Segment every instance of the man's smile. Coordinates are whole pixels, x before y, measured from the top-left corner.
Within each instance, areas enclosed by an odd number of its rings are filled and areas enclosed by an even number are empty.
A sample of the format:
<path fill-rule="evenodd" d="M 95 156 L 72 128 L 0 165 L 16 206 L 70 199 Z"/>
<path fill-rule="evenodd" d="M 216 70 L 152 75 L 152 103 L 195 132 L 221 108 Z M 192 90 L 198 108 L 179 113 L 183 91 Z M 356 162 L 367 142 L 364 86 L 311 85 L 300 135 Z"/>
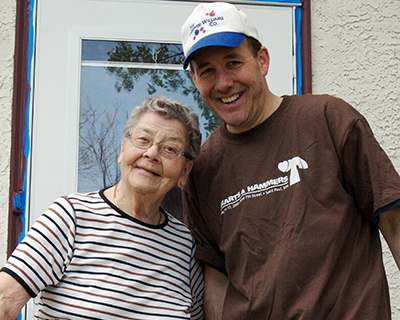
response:
<path fill-rule="evenodd" d="M 221 101 L 224 103 L 231 103 L 237 100 L 240 96 L 239 94 L 235 94 L 231 96 L 226 98 L 221 98 Z"/>

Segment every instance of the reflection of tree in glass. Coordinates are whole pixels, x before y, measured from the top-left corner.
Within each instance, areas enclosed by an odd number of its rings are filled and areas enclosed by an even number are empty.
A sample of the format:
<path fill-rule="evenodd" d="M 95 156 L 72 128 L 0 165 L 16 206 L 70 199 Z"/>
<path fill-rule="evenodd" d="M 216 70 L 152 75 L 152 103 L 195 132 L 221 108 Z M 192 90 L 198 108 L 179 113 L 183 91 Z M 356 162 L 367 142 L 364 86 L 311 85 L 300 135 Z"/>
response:
<path fill-rule="evenodd" d="M 151 79 L 147 83 L 147 90 L 150 95 L 154 94 L 158 88 L 162 88 L 172 92 L 180 92 L 186 96 L 192 95 L 202 113 L 201 115 L 205 120 L 205 127 L 207 138 L 222 121 L 217 117 L 207 108 L 192 81 L 189 72 L 181 72 L 176 70 L 154 69 L 146 68 L 144 64 L 143 67 L 137 68 L 107 67 L 107 71 L 116 75 L 117 79 L 115 87 L 118 92 L 125 90 L 129 92 L 134 90 L 135 85 L 143 75 L 149 75 Z M 133 45 L 126 42 L 118 42 L 117 46 L 112 50 L 107 53 L 110 61 L 161 64 L 183 64 L 183 54 L 181 45 L 171 44 L 138 43 Z"/>
<path fill-rule="evenodd" d="M 119 181 L 120 177 L 119 167 L 116 165 L 120 150 L 120 141 L 117 137 L 115 128 L 116 129 L 118 121 L 116 119 L 120 106 L 116 104 L 112 113 L 108 112 L 110 110 L 101 110 L 97 107 L 93 106 L 91 102 L 87 98 L 86 103 L 87 107 L 81 107 L 79 137 L 80 135 L 79 152 L 79 175 L 86 177 L 94 183 L 96 180 L 99 183 L 98 188 L 106 187 L 114 184 Z"/>

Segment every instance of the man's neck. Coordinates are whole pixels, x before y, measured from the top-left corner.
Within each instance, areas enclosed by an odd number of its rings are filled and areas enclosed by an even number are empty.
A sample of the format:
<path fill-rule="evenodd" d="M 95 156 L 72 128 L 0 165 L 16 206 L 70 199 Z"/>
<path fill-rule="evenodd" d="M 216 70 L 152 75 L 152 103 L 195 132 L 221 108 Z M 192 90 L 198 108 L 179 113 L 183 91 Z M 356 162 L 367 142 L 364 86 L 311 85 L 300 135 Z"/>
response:
<path fill-rule="evenodd" d="M 267 119 L 278 109 L 281 104 L 283 100 L 283 98 L 275 95 L 268 91 L 265 102 L 264 106 L 264 111 L 260 116 L 257 122 L 254 123 L 254 125 L 244 128 L 237 127 L 231 126 L 228 123 L 226 126 L 227 130 L 231 133 L 236 134 L 242 133 L 250 130 L 256 127 L 262 123 Z"/>

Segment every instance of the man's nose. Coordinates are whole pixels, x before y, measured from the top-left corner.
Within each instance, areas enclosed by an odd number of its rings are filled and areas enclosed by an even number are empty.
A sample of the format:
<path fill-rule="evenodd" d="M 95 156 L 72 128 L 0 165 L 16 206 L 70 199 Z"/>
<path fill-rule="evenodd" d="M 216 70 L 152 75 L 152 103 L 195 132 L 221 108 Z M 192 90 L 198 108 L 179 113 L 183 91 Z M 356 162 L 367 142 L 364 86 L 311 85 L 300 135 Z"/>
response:
<path fill-rule="evenodd" d="M 220 70 L 216 72 L 216 78 L 215 89 L 221 92 L 225 92 L 228 88 L 232 87 L 233 83 L 233 81 L 230 73 L 226 70 Z"/>

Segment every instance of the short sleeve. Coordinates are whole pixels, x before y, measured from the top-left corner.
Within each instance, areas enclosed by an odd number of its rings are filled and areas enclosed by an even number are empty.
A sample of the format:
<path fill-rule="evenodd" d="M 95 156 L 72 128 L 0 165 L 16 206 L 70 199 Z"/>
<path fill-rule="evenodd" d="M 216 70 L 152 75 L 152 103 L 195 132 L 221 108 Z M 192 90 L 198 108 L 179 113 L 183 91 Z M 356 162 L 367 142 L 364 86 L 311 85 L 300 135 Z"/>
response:
<path fill-rule="evenodd" d="M 63 275 L 72 258 L 76 225 L 76 219 L 74 210 L 71 204 L 67 198 L 59 198 L 49 207 L 33 225 L 23 240 L 17 247 L 8 260 L 2 270 L 8 273 L 16 279 L 27 291 L 32 297 L 36 296 L 41 291 L 48 286 L 57 284 Z"/>
<path fill-rule="evenodd" d="M 188 181 L 184 189 L 182 198 L 183 202 L 183 213 L 185 222 L 195 237 L 197 245 L 196 257 L 203 262 L 219 269 L 220 270 L 225 270 L 225 262 L 222 254 L 218 248 L 218 243 L 213 241 L 214 237 L 209 229 L 207 224 L 204 220 L 204 216 L 200 212 L 197 198 L 197 194 L 194 188 L 195 185 L 192 180 L 193 178 L 190 173 Z"/>
<path fill-rule="evenodd" d="M 350 129 L 345 141 L 342 155 L 344 172 L 345 184 L 348 191 L 354 198 L 358 207 L 367 217 L 376 222 L 375 213 L 380 209 L 400 199 L 400 178 L 389 158 L 376 140 L 368 123 L 365 118 L 361 117 Z"/>

